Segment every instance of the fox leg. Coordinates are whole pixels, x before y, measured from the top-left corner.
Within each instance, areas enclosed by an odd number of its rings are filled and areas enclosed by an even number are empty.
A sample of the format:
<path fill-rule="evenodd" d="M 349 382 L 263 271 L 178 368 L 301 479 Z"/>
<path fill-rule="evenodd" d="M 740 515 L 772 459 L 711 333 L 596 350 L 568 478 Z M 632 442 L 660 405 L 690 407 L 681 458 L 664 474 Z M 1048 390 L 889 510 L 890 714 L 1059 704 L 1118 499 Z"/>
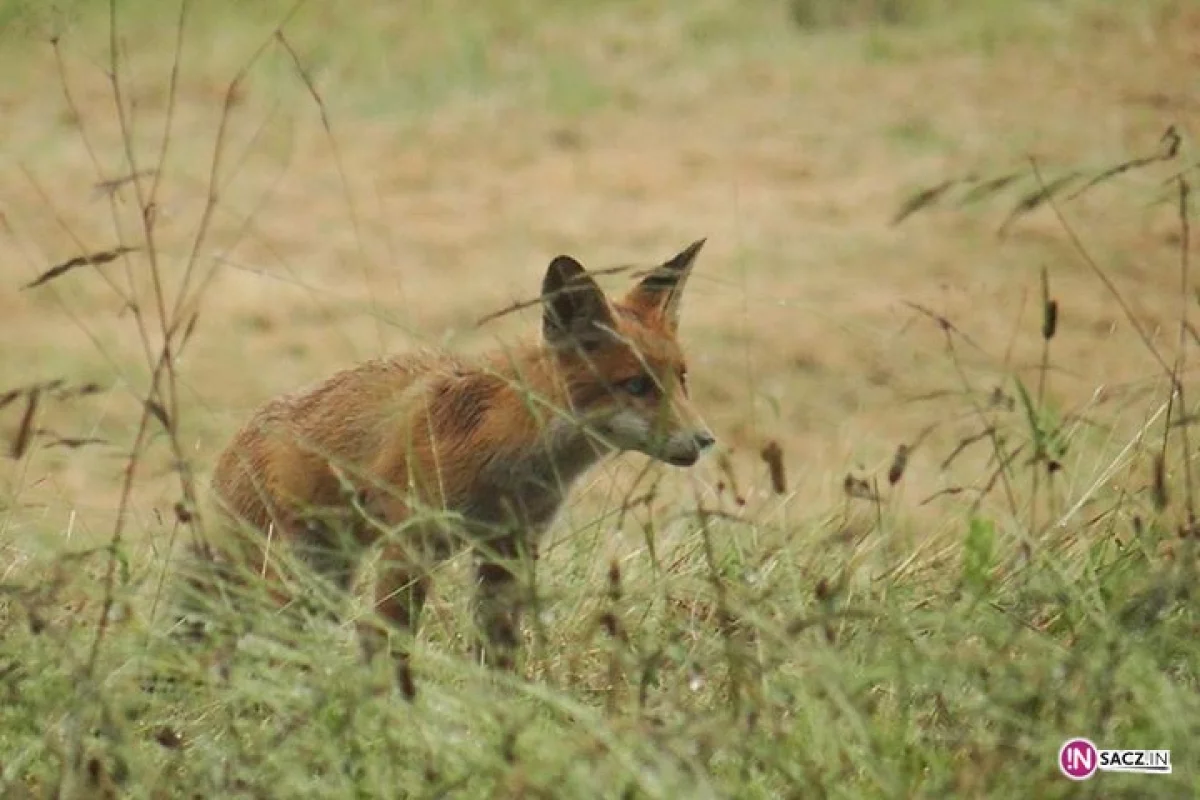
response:
<path fill-rule="evenodd" d="M 387 644 L 390 657 L 394 660 L 397 684 L 410 700 L 416 693 L 411 671 L 409 652 L 431 584 L 431 568 L 439 555 L 436 538 L 418 526 L 404 531 L 391 531 L 383 541 L 377 570 L 374 607 L 390 629 L 386 630 L 372 623 L 360 623 L 358 630 L 364 656 L 369 661 Z M 384 528 L 394 528 L 408 517 L 408 507 L 400 498 L 381 493 L 367 492 L 361 497 L 366 515 L 382 523 Z M 395 641 L 397 634 L 402 641 Z"/>
<path fill-rule="evenodd" d="M 528 548 L 521 546 L 519 536 L 510 535 L 478 546 L 477 551 L 475 615 L 481 638 L 476 653 L 485 663 L 507 670 L 514 669 L 522 641 L 520 625 L 524 602 L 524 590 L 520 583 L 520 575 L 528 571 L 534 557 Z"/>
<path fill-rule="evenodd" d="M 388 641 L 388 647 L 389 656 L 394 660 L 397 683 L 406 696 L 411 697 L 416 693 L 411 672 L 409 653 L 412 638 L 416 635 L 420 616 L 430 588 L 429 570 L 427 566 L 414 559 L 408 549 L 394 544 L 383 547 L 378 571 L 375 595 L 375 609 L 393 630 L 385 632 L 376 625 L 362 623 L 358 628 L 364 655 L 369 662 Z M 404 641 L 394 642 L 389 634 L 398 634 Z"/>
<path fill-rule="evenodd" d="M 304 532 L 295 538 L 293 546 L 304 561 L 319 575 L 332 583 L 337 590 L 344 593 L 351 590 L 364 549 L 356 532 L 362 523 L 355 518 L 354 511 L 336 507 L 329 509 L 316 509 L 298 517 L 298 526 Z"/>
<path fill-rule="evenodd" d="M 293 540 L 296 535 L 293 518 L 265 502 L 244 510 L 229 506 L 218 498 L 212 539 L 197 540 L 190 545 L 178 570 L 174 598 L 175 623 L 183 626 L 180 632 L 190 639 L 200 640 L 208 638 L 206 631 L 221 629 L 228 633 L 240 635 L 254 615 L 245 613 L 257 602 L 262 601 L 282 607 L 292 599 L 284 589 L 270 546 L 270 539 Z"/>

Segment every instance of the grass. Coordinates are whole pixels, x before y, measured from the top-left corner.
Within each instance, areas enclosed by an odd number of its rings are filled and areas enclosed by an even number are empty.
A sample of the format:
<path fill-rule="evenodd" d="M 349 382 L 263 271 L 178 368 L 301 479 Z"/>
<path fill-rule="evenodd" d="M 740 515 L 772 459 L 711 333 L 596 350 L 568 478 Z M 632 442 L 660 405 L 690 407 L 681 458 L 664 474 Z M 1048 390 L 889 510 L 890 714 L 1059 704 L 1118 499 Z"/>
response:
<path fill-rule="evenodd" d="M 1018 2 L 953 10 L 945 3 L 573 3 L 344 5 L 190 4 L 177 50 L 177 5 L 118 2 L 119 69 L 113 82 L 107 3 L 33 4 L 1 1 L 6 130 L 0 133 L 0 440 L 12 457 L 0 464 L 0 791 L 14 797 L 173 796 L 755 797 L 1194 796 L 1198 708 L 1194 408 L 1194 199 L 1178 193 L 1195 176 L 1195 104 L 1177 91 L 1200 20 L 1188 3 Z M 226 620 L 254 635 L 186 647 L 165 636 L 162 587 L 204 501 L 204 480 L 218 450 L 257 403 L 363 357 L 442 339 L 470 350 L 535 322 L 527 313 L 474 329 L 483 315 L 532 296 L 547 257 L 564 249 L 593 266 L 652 261 L 703 234 L 710 238 L 682 314 L 696 398 L 722 442 L 722 454 L 683 474 L 625 456 L 598 470 L 557 524 L 536 576 L 537 606 L 520 675 L 501 675 L 471 664 L 465 563 L 447 565 L 415 649 L 416 699 L 403 699 L 383 664 L 361 664 L 347 623 L 289 621 L 264 608 Z M 1100 774 L 1078 785 L 1058 773 L 1056 751 L 1072 735 L 1109 747 L 1172 749 L 1172 776 Z M 52 265 L 121 245 L 138 251 L 21 289 Z M 1142 155 L 1146 159 L 1076 195 L 1088 179 Z M 1159 139 L 1170 124 L 1179 137 L 1170 153 Z M 147 692 L 149 673 L 176 679 Z"/>

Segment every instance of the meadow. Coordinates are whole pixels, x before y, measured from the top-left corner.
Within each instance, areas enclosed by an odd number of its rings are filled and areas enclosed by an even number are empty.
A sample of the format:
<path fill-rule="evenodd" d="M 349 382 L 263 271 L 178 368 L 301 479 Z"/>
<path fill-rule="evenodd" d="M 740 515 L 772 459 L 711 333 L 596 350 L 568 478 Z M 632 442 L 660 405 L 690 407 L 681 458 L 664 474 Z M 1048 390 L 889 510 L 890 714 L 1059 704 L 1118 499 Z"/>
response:
<path fill-rule="evenodd" d="M 1200 7 L 1189 0 L 789 0 L 515 0 L 511 4 L 192 0 L 0 0 L 0 560 L 0 797 L 544 797 L 548 798 L 1189 797 L 1200 795 L 1200 620 L 1196 450 L 1196 207 Z M 529 592 L 535 606 L 519 671 L 506 675 L 472 663 L 467 559 L 446 565 L 414 646 L 415 697 L 404 696 L 383 664 L 363 664 L 351 633 L 360 601 L 335 622 L 291 623 L 266 605 L 231 621 L 254 634 L 186 645 L 168 636 L 167 596 L 176 553 L 205 527 L 207 478 L 219 450 L 259 403 L 361 360 L 426 344 L 473 351 L 537 327 L 536 293 L 549 258 L 565 251 L 593 269 L 651 266 L 699 237 L 707 237 L 681 313 L 693 396 L 719 440 L 718 450 L 686 472 L 623 455 L 592 472 L 550 534 Z M 1104 748 L 1171 749 L 1172 775 L 1100 774 L 1072 783 L 1057 768 L 1058 747 L 1079 735 Z M 617 270 L 603 284 L 617 292 L 630 278 Z M 174 679 L 149 692 L 148 674 Z"/>

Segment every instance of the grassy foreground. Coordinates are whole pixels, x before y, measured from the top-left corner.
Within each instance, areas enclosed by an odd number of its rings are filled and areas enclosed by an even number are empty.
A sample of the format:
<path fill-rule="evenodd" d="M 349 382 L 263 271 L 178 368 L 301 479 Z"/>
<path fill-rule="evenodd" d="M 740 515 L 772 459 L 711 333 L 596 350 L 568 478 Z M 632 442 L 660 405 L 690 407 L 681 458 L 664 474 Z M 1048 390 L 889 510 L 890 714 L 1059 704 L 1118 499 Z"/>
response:
<path fill-rule="evenodd" d="M 1200 28 L 1188 3 L 988 2 L 963 11 L 941 2 L 637 3 L 389 4 L 193 4 L 1 2 L 4 113 L 0 314 L 0 422 L 9 458 L 0 465 L 0 797 L 1190 797 L 1200 793 L 1200 602 L 1197 595 L 1195 315 L 1195 108 L 1169 88 Z M 415 648 L 416 698 L 403 698 L 385 665 L 360 663 L 351 621 L 293 623 L 265 607 L 231 621 L 246 636 L 186 647 L 165 635 L 170 556 L 204 521 L 204 480 L 214 454 L 255 403 L 359 357 L 438 338 L 530 294 L 548 251 L 593 252 L 596 266 L 650 258 L 716 228 L 684 320 L 697 396 L 726 445 L 721 457 L 687 474 L 628 459 L 598 472 L 553 533 L 530 591 L 536 603 L 520 675 L 499 675 L 471 664 L 465 562 L 446 566 Z M 1172 776 L 1099 774 L 1077 785 L 1058 772 L 1058 746 L 1077 735 L 1106 748 L 1171 749 Z M 30 288 L 49 267 L 91 254 Z M 149 675 L 175 679 L 147 692 Z"/>

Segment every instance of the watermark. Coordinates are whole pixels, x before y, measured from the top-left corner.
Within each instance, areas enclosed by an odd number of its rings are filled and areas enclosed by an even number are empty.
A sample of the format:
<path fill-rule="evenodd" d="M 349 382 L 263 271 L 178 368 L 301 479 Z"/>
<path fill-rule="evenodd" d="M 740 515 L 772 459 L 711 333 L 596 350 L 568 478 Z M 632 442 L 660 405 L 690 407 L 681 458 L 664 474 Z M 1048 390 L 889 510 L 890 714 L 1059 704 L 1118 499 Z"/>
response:
<path fill-rule="evenodd" d="M 1149 774 L 1171 774 L 1172 770 L 1169 750 L 1098 749 L 1090 740 L 1083 738 L 1073 738 L 1066 741 L 1059 750 L 1058 759 L 1060 770 L 1070 779 L 1080 781 L 1088 779 L 1097 771 Z"/>

